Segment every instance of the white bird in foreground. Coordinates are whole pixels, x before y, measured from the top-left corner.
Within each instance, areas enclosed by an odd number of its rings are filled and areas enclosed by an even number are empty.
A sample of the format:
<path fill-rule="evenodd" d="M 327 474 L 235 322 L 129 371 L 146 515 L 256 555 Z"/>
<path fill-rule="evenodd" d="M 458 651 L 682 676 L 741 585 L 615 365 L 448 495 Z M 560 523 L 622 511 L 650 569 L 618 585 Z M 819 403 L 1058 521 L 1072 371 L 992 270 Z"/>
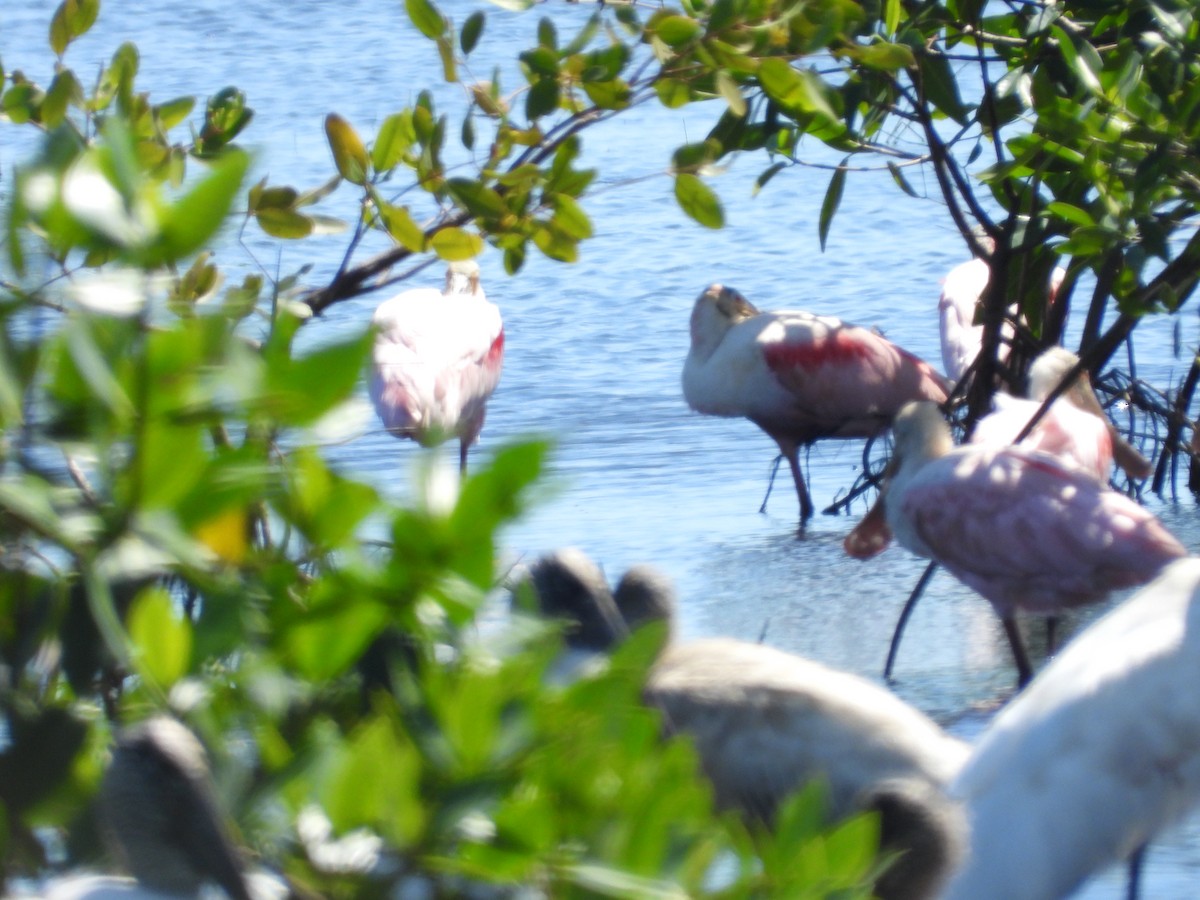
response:
<path fill-rule="evenodd" d="M 682 376 L 684 397 L 691 408 L 707 415 L 748 418 L 774 439 L 790 466 L 800 504 L 802 524 L 812 517 L 814 508 L 799 465 L 799 449 L 823 438 L 870 438 L 886 430 L 896 412 L 908 401 L 922 399 L 944 402 L 948 387 L 933 367 L 869 329 L 847 324 L 837 319 L 795 310 L 760 312 L 735 289 L 712 284 L 696 300 L 691 317 L 691 343 Z"/>
<path fill-rule="evenodd" d="M 845 550 L 855 558 L 868 559 L 885 549 L 893 534 L 901 545 L 917 555 L 933 559 L 991 602 L 1003 625 L 1014 654 L 1022 686 L 1033 674 L 1014 621 L 1018 609 L 1045 615 L 1104 599 L 1112 590 L 1149 582 L 1168 562 L 1186 555 L 1186 549 L 1150 512 L 1131 499 L 1098 483 L 1091 475 L 1052 456 L 1020 447 L 954 446 L 948 426 L 933 403 L 913 403 L 896 416 L 894 470 L 874 507 L 845 539 Z"/>
<path fill-rule="evenodd" d="M 149 900 L 197 898 L 206 884 L 219 887 L 232 900 L 262 900 L 265 885 L 244 875 L 242 860 L 230 837 L 217 804 L 203 748 L 193 734 L 177 720 L 158 715 L 120 732 L 111 762 L 102 780 L 99 799 L 103 825 L 132 877 L 78 876 L 56 880 L 49 886 L 44 900 Z M 275 883 L 273 897 L 287 897 L 287 888 Z"/>
<path fill-rule="evenodd" d="M 968 747 L 886 689 L 856 676 L 762 645 L 726 639 L 711 639 L 668 645 L 653 668 L 644 692 L 645 701 L 661 710 L 666 730 L 691 736 L 719 804 L 770 824 L 778 804 L 813 779 L 822 778 L 828 786 L 829 814 L 834 820 L 866 809 L 879 812 L 883 849 L 906 851 L 876 884 L 880 896 L 888 898 L 931 898 L 957 858 L 962 826 L 959 810 L 941 794 L 967 758 Z M 607 606 L 607 587 L 594 564 L 578 551 L 560 551 L 533 566 L 543 608 L 569 621 L 579 612 L 585 622 L 606 621 L 595 609 Z M 675 605 L 670 583 L 648 566 L 633 567 L 615 591 L 615 607 L 630 625 L 671 615 Z M 608 623 L 599 628 L 579 628 L 577 632 L 618 638 L 623 630 Z"/>
<path fill-rule="evenodd" d="M 668 646 L 653 669 L 644 694 L 648 703 L 661 709 L 666 729 L 692 738 L 719 805 L 771 823 L 778 804 L 811 780 L 820 778 L 828 788 L 829 816 L 835 820 L 866 809 L 879 812 L 882 849 L 905 851 L 875 887 L 883 898 L 932 898 L 959 855 L 961 822 L 959 811 L 942 793 L 967 758 L 968 747 L 885 688 L 857 676 L 767 646 L 728 639 L 709 639 Z"/>
<path fill-rule="evenodd" d="M 378 333 L 373 352 L 369 392 L 376 410 L 386 429 L 396 437 L 413 439 L 423 446 L 434 446 L 456 436 L 460 444 L 460 470 L 465 472 L 468 448 L 477 440 L 484 423 L 487 402 L 500 380 L 504 345 L 504 332 L 499 308 L 487 300 L 479 282 L 479 264 L 471 260 L 449 264 L 444 292 L 429 288 L 411 289 L 381 303 L 372 318 Z"/>
<path fill-rule="evenodd" d="M 1081 633 L 995 718 L 950 789 L 965 804 L 970 821 L 970 850 L 946 892 L 946 900 L 1050 900 L 1067 896 L 1101 868 L 1129 857 L 1200 802 L 1200 693 L 1194 689 L 1200 669 L 1200 558 L 1172 562 L 1158 578 Z"/>

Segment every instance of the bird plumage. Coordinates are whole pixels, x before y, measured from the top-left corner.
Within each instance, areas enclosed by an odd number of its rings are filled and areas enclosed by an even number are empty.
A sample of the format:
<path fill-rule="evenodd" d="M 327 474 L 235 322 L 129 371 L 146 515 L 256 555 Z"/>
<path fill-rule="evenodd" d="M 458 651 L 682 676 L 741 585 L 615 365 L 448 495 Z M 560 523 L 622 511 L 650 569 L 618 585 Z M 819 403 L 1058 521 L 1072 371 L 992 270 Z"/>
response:
<path fill-rule="evenodd" d="M 1145 583 L 1186 550 L 1155 516 L 1134 501 L 1099 484 L 1092 476 L 1047 454 L 1018 447 L 954 446 L 948 427 L 935 405 L 917 403 L 903 409 L 895 422 L 895 469 L 880 498 L 886 524 L 872 510 L 845 540 L 847 553 L 866 559 L 885 548 L 892 534 L 905 549 L 936 561 L 991 602 L 1013 640 L 1012 619 L 1018 610 L 1048 614 L 1105 598 L 1112 590 Z M 1014 643 L 1019 669 L 1023 653 Z"/>
<path fill-rule="evenodd" d="M 668 647 L 652 671 L 645 692 L 647 702 L 661 709 L 668 732 L 687 734 L 695 744 L 704 772 L 712 783 L 718 804 L 769 823 L 782 800 L 815 778 L 826 785 L 831 819 L 870 809 L 880 813 L 884 849 L 906 851 L 875 888 L 885 898 L 930 898 L 958 858 L 961 826 L 959 809 L 941 793 L 967 759 L 968 747 L 886 689 L 857 676 L 764 645 L 719 638 L 694 641 Z"/>
<path fill-rule="evenodd" d="M 691 316 L 691 345 L 683 370 L 683 395 L 691 408 L 703 414 L 748 418 L 775 440 L 790 465 L 801 506 L 802 521 L 810 518 L 814 510 L 798 464 L 799 448 L 824 438 L 857 438 L 873 436 L 885 431 L 901 405 L 913 399 L 946 400 L 946 382 L 931 366 L 869 329 L 847 324 L 835 318 L 794 310 L 761 312 L 734 289 L 713 284 L 698 297 Z"/>
<path fill-rule="evenodd" d="M 1200 560 L 1191 558 L 1170 564 L 1160 576 L 1080 634 L 994 719 L 950 789 L 966 805 L 970 826 L 968 858 L 947 889 L 946 900 L 999 900 L 1013 897 L 1038 900 L 1068 896 L 1097 870 L 1127 857 L 1200 802 L 1200 693 L 1190 689 L 1200 669 Z"/>
<path fill-rule="evenodd" d="M 460 467 L 465 471 L 468 448 L 476 441 L 484 423 L 487 402 L 499 383 L 502 366 L 505 333 L 498 307 L 487 300 L 479 283 L 478 266 L 473 262 L 451 264 L 444 291 L 424 287 L 406 291 L 380 304 L 372 319 L 378 333 L 373 350 L 369 392 L 377 413 L 388 431 L 397 437 L 413 439 L 424 446 L 432 446 L 456 436 L 460 443 Z"/>

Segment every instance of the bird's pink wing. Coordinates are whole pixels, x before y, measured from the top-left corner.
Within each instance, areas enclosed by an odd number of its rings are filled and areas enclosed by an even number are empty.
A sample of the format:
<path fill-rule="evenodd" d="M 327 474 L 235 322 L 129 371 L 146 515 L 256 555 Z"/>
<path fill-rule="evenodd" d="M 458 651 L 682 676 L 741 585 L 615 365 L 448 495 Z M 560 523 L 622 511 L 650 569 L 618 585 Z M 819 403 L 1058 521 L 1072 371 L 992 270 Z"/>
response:
<path fill-rule="evenodd" d="M 777 382 L 792 394 L 798 407 L 821 426 L 817 430 L 830 434 L 870 436 L 881 431 L 907 401 L 923 399 L 943 402 L 947 395 L 945 382 L 931 366 L 871 330 L 812 316 L 809 321 L 789 323 L 786 327 L 765 332 L 761 344 L 765 362 Z"/>
<path fill-rule="evenodd" d="M 1104 488 L 1083 471 L 1062 465 L 1047 455 L 1013 448 L 994 453 L 954 454 L 932 462 L 899 498 L 901 515 L 934 559 L 993 602 L 1003 616 L 1018 608 L 1046 612 L 1099 599 L 1112 589 L 1145 582 L 1169 560 L 1187 554 L 1182 546 L 1152 514 L 1130 499 Z"/>

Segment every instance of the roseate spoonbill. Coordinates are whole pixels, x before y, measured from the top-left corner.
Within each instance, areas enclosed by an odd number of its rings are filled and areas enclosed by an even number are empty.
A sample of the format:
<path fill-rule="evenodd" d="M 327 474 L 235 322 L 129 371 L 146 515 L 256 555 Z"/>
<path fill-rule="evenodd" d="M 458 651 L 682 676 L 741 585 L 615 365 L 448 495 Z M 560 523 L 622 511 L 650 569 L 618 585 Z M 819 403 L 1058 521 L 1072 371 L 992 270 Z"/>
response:
<path fill-rule="evenodd" d="M 975 316 L 981 299 L 990 279 L 990 265 L 986 259 L 976 257 L 955 267 L 944 277 L 938 306 L 943 364 L 947 376 L 954 383 L 959 382 L 976 359 L 982 346 L 983 326 L 975 323 Z M 1051 274 L 1048 290 L 1049 299 L 1052 303 L 1067 272 L 1061 267 L 1056 267 Z M 1010 323 L 1002 325 L 1002 335 L 1005 339 L 999 350 L 998 356 L 1001 363 L 1007 360 L 1014 331 Z M 1014 316 L 1017 312 L 1014 306 L 1010 311 Z"/>
<path fill-rule="evenodd" d="M 450 263 L 444 291 L 419 287 L 383 301 L 372 316 L 378 333 L 373 352 L 369 393 L 378 415 L 389 432 L 400 438 L 410 438 L 425 446 L 434 446 L 454 436 L 460 441 L 460 470 L 465 472 L 468 449 L 476 441 L 484 423 L 487 401 L 499 383 L 505 337 L 499 308 L 487 300 L 479 283 L 479 266 L 474 260 Z"/>
<path fill-rule="evenodd" d="M 1014 621 L 1018 610 L 1048 615 L 1105 598 L 1113 589 L 1142 584 L 1154 577 L 1166 563 L 1187 554 L 1183 546 L 1152 514 L 1132 500 L 1098 483 L 1092 476 L 1045 453 L 1020 447 L 954 446 L 949 429 L 934 403 L 913 403 L 896 415 L 894 468 L 875 506 L 845 539 L 845 550 L 861 560 L 883 551 L 894 534 L 901 545 L 920 556 L 933 559 L 991 602 L 1003 625 L 1016 661 L 1020 686 L 1028 682 L 1033 673 Z"/>
<path fill-rule="evenodd" d="M 691 737 L 719 804 L 770 823 L 779 802 L 815 777 L 827 781 L 831 815 L 841 817 L 867 809 L 879 812 L 884 848 L 907 851 L 882 877 L 876 888 L 886 898 L 931 897 L 957 858 L 962 825 L 960 811 L 941 794 L 967 757 L 968 747 L 886 689 L 858 677 L 761 645 L 720 638 L 668 645 L 651 671 L 644 695 L 648 703 L 662 710 L 665 729 Z M 671 618 L 675 605 L 671 583 L 650 566 L 635 566 L 625 574 L 611 599 L 600 569 L 578 550 L 565 550 L 540 559 L 529 572 L 543 610 L 568 622 L 568 633 L 595 635 L 586 645 L 593 650 L 618 639 L 641 621 Z M 614 612 L 624 620 L 614 629 L 608 619 Z"/>
<path fill-rule="evenodd" d="M 646 701 L 662 710 L 666 730 L 691 737 L 719 804 L 770 823 L 780 801 L 812 779 L 822 779 L 828 789 L 829 812 L 834 819 L 867 809 L 879 812 L 883 850 L 904 852 L 875 886 L 882 898 L 932 898 L 960 856 L 962 813 L 942 792 L 968 757 L 968 747 L 886 689 L 859 677 L 762 645 L 727 639 L 707 639 L 669 646 L 655 665 L 645 691 Z"/>
<path fill-rule="evenodd" d="M 691 315 L 691 345 L 683 370 L 683 392 L 689 407 L 703 414 L 748 418 L 775 440 L 790 466 L 799 499 L 802 524 L 813 516 L 813 505 L 799 465 L 799 449 L 823 438 L 871 437 L 885 431 L 895 413 L 909 400 L 924 399 L 942 402 L 947 398 L 947 385 L 933 367 L 869 329 L 846 324 L 837 319 L 794 310 L 760 312 L 735 289 L 713 284 L 698 297 Z"/>
<path fill-rule="evenodd" d="M 193 734 L 179 722 L 166 716 L 157 716 L 123 730 L 118 737 L 111 762 L 103 778 L 98 799 L 105 829 L 133 878 L 74 876 L 54 881 L 44 896 L 49 900 L 151 900 L 198 897 L 204 884 L 218 885 L 231 900 L 251 900 L 265 895 L 243 872 L 243 863 L 229 836 L 216 801 L 203 748 Z"/>
<path fill-rule="evenodd" d="M 1144 478 L 1151 472 L 1150 462 L 1118 433 L 1100 405 L 1086 378 L 1086 373 L 1081 373 L 1067 390 L 1050 406 L 1034 428 L 1021 442 L 1022 446 L 1045 451 L 1074 463 L 1093 474 L 1102 482 L 1108 481 L 1114 456 L 1130 478 Z M 1001 446 L 1013 443 L 1045 401 L 1078 363 L 1079 357 L 1062 347 L 1051 347 L 1038 356 L 1030 367 L 1028 399 L 1024 400 L 997 393 L 994 399 L 995 410 L 977 423 L 970 442 Z"/>
<path fill-rule="evenodd" d="M 1200 558 L 1172 562 L 1159 577 L 1079 634 L 986 729 L 949 791 L 964 802 L 970 822 L 969 852 L 947 888 L 946 900 L 995 900 L 1012 897 L 1034 900 L 1066 897 L 1102 867 L 1129 857 L 1200 802 L 1200 695 L 1193 689 L 1200 666 Z"/>

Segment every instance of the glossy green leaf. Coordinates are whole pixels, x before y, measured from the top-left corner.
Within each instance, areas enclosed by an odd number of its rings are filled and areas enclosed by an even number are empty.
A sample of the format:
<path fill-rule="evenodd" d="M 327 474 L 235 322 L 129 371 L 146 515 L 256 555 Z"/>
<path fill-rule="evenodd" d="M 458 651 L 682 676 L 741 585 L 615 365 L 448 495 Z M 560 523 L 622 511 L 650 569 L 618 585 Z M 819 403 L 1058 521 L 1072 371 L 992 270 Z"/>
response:
<path fill-rule="evenodd" d="M 350 123 L 335 113 L 331 113 L 326 116 L 325 127 L 328 142 L 337 168 L 342 177 L 354 184 L 365 185 L 369 164 L 369 158 L 364 144 Z"/>
<path fill-rule="evenodd" d="M 451 261 L 470 259 L 479 255 L 483 248 L 483 240 L 479 235 L 471 233 L 459 228 L 452 227 L 441 229 L 434 234 L 430 240 L 430 244 L 435 253 L 444 260 Z"/>
<path fill-rule="evenodd" d="M 410 20 L 421 33 L 431 39 L 436 39 L 442 36 L 446 27 L 446 21 L 435 5 L 429 0 L 405 0 L 405 7 Z"/>
<path fill-rule="evenodd" d="M 485 25 L 485 16 L 483 12 L 477 10 L 469 15 L 460 32 L 460 47 L 463 53 L 469 55 L 477 45 Z"/>
<path fill-rule="evenodd" d="M 136 667 L 162 689 L 169 688 L 187 673 L 190 667 L 193 640 L 191 623 L 184 619 L 167 590 L 153 586 L 141 592 L 135 599 L 128 612 L 126 622 Z"/>
<path fill-rule="evenodd" d="M 713 191 L 698 177 L 689 173 L 680 173 L 675 178 L 675 196 L 680 206 L 686 214 L 700 224 L 709 228 L 718 229 L 724 226 L 724 214 L 719 200 Z"/>
<path fill-rule="evenodd" d="M 819 217 L 818 232 L 821 249 L 824 251 L 830 227 L 842 198 L 849 160 L 847 156 L 834 172 L 822 203 Z"/>

